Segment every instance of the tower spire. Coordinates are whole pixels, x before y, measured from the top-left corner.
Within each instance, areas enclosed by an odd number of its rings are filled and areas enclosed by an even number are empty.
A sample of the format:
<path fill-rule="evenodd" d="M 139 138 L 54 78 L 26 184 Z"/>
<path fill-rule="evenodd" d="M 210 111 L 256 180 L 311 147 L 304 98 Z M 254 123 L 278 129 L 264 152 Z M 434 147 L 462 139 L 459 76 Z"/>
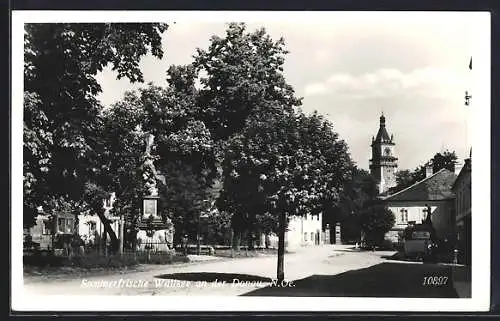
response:
<path fill-rule="evenodd" d="M 383 111 L 382 112 L 380 118 L 380 127 L 385 127 L 385 117 Z"/>
<path fill-rule="evenodd" d="M 387 192 L 392 187 L 396 185 L 395 173 L 397 166 L 397 158 L 394 153 L 394 148 L 395 144 L 393 135 L 389 135 L 386 128 L 386 119 L 383 110 L 381 110 L 380 119 L 380 127 L 374 140 L 372 136 L 372 157 L 370 160 L 370 172 L 374 177 L 378 183 L 379 194 Z"/>

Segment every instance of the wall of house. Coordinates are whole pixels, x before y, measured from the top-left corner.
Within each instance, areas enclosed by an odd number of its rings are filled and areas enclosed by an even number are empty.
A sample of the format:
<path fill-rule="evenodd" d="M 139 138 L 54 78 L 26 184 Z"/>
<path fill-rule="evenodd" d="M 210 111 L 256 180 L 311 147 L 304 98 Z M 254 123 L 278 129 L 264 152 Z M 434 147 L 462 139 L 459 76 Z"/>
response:
<path fill-rule="evenodd" d="M 471 174 L 465 175 L 461 179 L 457 184 L 454 190 L 456 197 L 455 201 L 456 215 L 456 221 L 459 222 L 466 216 L 471 214 Z"/>
<path fill-rule="evenodd" d="M 285 234 L 285 245 L 288 250 L 292 250 L 302 246 L 310 246 L 320 244 L 324 244 L 325 236 L 323 231 L 322 233 L 322 214 L 317 215 L 307 215 L 303 217 L 295 216 L 291 216 L 289 223 L 288 230 Z M 270 235 L 270 247 L 278 247 L 278 235 Z M 265 235 L 262 236 L 261 244 L 265 244 Z"/>
<path fill-rule="evenodd" d="M 45 224 L 48 220 L 47 216 L 42 215 L 38 215 L 35 222 L 35 225 L 29 229 L 29 234 L 31 235 L 32 241 L 40 244 L 40 249 L 47 249 L 51 247 L 52 241 L 52 236 L 49 228 Z"/>
<path fill-rule="evenodd" d="M 97 215 L 78 215 L 79 224 L 78 225 L 78 233 L 86 243 L 90 242 L 94 244 L 98 242 L 98 238 L 102 237 L 104 233 L 104 226 L 101 221 Z M 119 220 L 115 220 L 111 223 L 111 227 L 119 238 Z"/>
<path fill-rule="evenodd" d="M 104 232 L 104 227 L 97 215 L 78 215 L 78 220 L 77 229 L 78 233 L 87 244 L 90 241 L 95 244 L 97 238 L 101 237 Z M 52 241 L 52 236 L 48 222 L 48 215 L 38 215 L 35 222 L 35 225 L 29 229 L 29 233 L 31 236 L 33 242 L 40 243 L 40 248 L 45 249 L 51 247 Z M 109 199 L 103 200 L 103 207 L 105 211 L 105 215 L 109 217 L 110 211 L 116 198 L 114 192 Z M 119 221 L 115 218 L 111 218 L 116 220 L 110 225 L 117 235 L 118 238 L 119 228 Z M 71 226 L 75 227 L 74 216 L 65 214 L 64 217 L 72 220 Z M 65 228 L 60 226 L 58 228 L 59 234 Z M 69 231 L 65 233 L 73 233 L 73 230 Z"/>
<path fill-rule="evenodd" d="M 290 218 L 287 234 L 286 232 L 286 239 L 288 243 L 288 247 L 291 249 L 301 246 L 305 246 L 316 245 L 321 243 L 322 220 L 322 214 L 318 215 L 307 215 L 303 217 L 294 216 Z"/>
<path fill-rule="evenodd" d="M 388 201 L 387 205 L 389 210 L 390 210 L 394 213 L 396 221 L 394 226 L 389 233 L 387 233 L 386 238 L 394 242 L 398 242 L 398 238 L 402 231 L 408 226 L 408 222 L 414 221 L 417 224 L 421 224 L 426 217 L 426 204 L 431 207 L 431 220 L 436 231 L 437 236 L 441 239 L 448 238 L 453 235 L 455 222 L 454 215 L 454 205 L 453 200 L 444 200 L 442 201 L 410 201 L 406 202 L 400 201 L 394 202 Z"/>
<path fill-rule="evenodd" d="M 456 196 L 455 202 L 456 214 L 456 248 L 458 251 L 458 259 L 460 263 L 471 264 L 471 177 L 470 172 L 463 174 L 456 183 L 453 190 Z"/>

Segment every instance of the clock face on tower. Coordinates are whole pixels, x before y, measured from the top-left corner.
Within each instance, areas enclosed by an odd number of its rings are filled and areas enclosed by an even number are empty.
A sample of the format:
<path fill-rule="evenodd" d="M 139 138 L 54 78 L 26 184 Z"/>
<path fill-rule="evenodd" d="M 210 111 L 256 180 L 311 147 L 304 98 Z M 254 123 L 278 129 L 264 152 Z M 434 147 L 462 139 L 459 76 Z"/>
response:
<path fill-rule="evenodd" d="M 388 148 L 385 148 L 384 152 L 385 156 L 390 156 L 391 152 L 390 148 L 386 147 Z"/>

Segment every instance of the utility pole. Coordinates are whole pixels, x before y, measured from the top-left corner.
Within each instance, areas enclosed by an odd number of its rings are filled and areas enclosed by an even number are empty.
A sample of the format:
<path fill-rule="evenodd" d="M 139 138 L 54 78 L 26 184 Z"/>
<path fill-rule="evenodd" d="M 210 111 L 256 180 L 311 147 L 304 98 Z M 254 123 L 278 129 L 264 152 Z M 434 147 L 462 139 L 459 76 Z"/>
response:
<path fill-rule="evenodd" d="M 285 243 L 286 215 L 285 211 L 282 211 L 279 216 L 279 233 L 278 238 L 279 236 L 278 245 L 278 252 L 277 273 L 277 280 L 280 285 L 283 280 L 284 280 L 284 261 Z"/>

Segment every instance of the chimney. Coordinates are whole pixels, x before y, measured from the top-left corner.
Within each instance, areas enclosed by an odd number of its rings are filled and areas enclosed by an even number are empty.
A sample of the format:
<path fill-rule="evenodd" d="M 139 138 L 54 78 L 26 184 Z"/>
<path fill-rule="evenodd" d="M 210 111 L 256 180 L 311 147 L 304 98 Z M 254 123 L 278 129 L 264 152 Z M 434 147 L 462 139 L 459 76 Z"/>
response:
<path fill-rule="evenodd" d="M 432 174 L 433 176 L 433 170 L 431 165 L 427 164 L 426 167 L 426 178 L 431 176 Z"/>

